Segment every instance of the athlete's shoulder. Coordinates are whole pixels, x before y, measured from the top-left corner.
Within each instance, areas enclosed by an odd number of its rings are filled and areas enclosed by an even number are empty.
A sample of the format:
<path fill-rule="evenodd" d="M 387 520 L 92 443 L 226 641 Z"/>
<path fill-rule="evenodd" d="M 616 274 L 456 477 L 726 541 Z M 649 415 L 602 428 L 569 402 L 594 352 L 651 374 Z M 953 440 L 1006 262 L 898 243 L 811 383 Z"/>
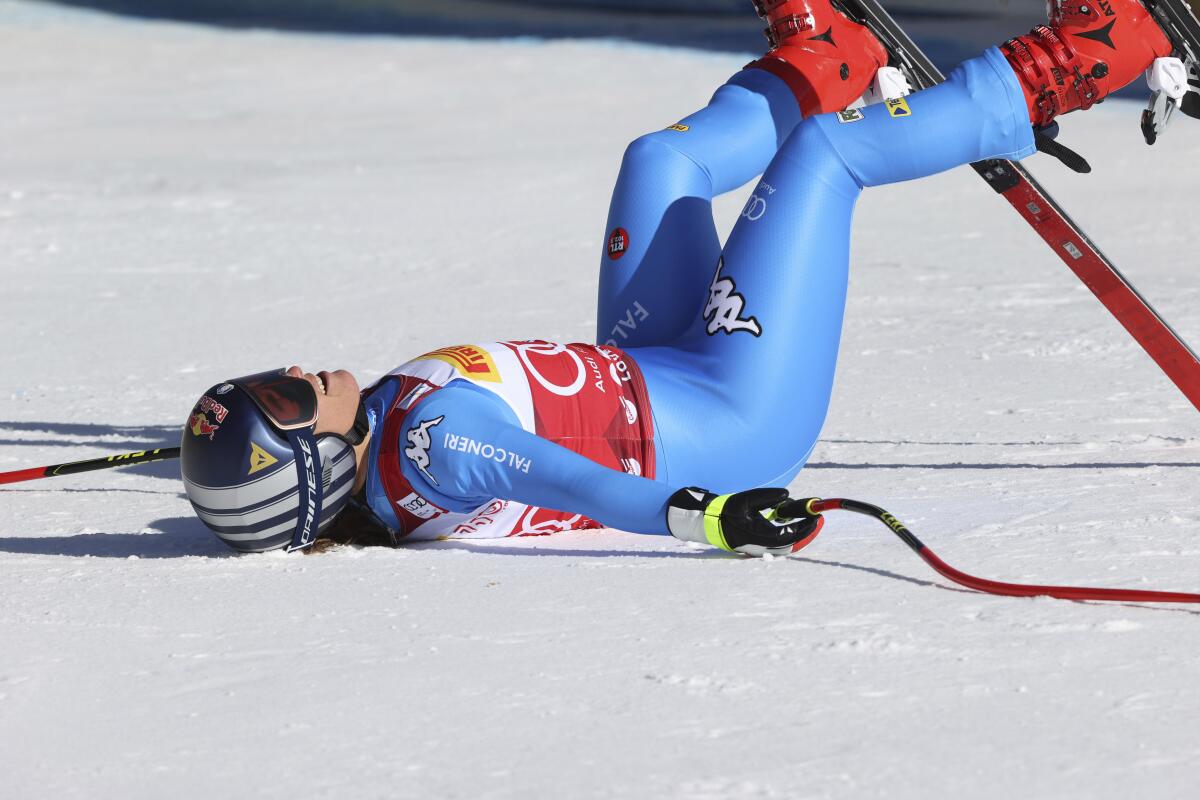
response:
<path fill-rule="evenodd" d="M 400 431 L 400 445 L 404 466 L 413 470 L 432 487 L 448 495 L 461 497 L 471 494 L 474 482 L 453 454 L 463 452 L 462 442 L 489 441 L 503 427 L 519 427 L 519 421 L 508 406 L 499 397 L 468 382 L 453 383 L 418 400 L 407 415 Z"/>
<path fill-rule="evenodd" d="M 474 422 L 519 424 L 500 398 L 468 382 L 455 382 L 416 398 L 404 420 L 404 433 L 421 428 L 430 429 L 449 419 L 458 424 L 469 425 Z"/>

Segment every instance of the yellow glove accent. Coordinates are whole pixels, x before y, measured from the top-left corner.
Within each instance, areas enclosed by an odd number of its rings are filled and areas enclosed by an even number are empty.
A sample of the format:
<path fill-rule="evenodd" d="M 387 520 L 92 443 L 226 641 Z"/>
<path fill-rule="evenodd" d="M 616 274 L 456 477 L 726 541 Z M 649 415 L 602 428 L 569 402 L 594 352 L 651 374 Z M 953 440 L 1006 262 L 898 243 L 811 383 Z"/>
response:
<path fill-rule="evenodd" d="M 704 529 L 709 544 L 725 551 L 734 552 L 727 543 L 722 529 L 720 517 L 727 502 L 732 495 L 723 495 L 715 498 L 704 510 Z"/>

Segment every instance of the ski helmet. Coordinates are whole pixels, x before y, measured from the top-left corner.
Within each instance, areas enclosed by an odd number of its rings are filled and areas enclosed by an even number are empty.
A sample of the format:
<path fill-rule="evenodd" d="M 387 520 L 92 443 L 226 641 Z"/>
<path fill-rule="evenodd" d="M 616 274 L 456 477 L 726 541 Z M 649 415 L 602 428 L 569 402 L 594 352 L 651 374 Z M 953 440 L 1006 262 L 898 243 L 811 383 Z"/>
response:
<path fill-rule="evenodd" d="M 286 547 L 289 551 L 307 548 L 334 520 L 349 502 L 357 467 L 353 446 L 362 442 L 369 427 L 361 400 L 353 430 L 346 433 L 314 435 L 317 413 L 317 392 L 308 381 L 290 376 L 282 369 L 222 382 L 210 388 L 194 406 L 182 436 L 181 471 L 187 495 L 200 520 L 231 548 L 244 552 L 262 552 Z"/>

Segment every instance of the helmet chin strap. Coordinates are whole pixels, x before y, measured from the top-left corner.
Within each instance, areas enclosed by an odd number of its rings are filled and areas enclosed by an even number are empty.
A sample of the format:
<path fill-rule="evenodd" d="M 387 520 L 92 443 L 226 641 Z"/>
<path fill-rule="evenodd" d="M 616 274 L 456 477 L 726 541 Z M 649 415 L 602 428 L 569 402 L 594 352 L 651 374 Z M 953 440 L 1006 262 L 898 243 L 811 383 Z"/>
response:
<path fill-rule="evenodd" d="M 291 543 L 287 548 L 288 552 L 305 549 L 312 545 L 319 530 L 324 496 L 321 459 L 317 439 L 311 429 L 299 429 L 286 432 L 294 453 L 298 479 L 300 506 L 296 529 Z M 353 426 L 347 433 L 339 437 L 352 448 L 363 442 L 370 430 L 365 405 L 360 397 Z"/>
<path fill-rule="evenodd" d="M 321 477 L 321 462 L 316 439 L 310 429 L 289 430 L 286 434 L 294 452 L 298 479 L 300 505 L 296 529 L 291 544 L 287 547 L 288 552 L 304 549 L 311 546 L 316 537 L 321 517 L 324 489 Z"/>
<path fill-rule="evenodd" d="M 365 404 L 360 396 L 359 403 L 356 412 L 355 421 L 351 429 L 342 438 L 352 446 L 356 446 L 362 443 L 370 431 L 370 427 Z"/>

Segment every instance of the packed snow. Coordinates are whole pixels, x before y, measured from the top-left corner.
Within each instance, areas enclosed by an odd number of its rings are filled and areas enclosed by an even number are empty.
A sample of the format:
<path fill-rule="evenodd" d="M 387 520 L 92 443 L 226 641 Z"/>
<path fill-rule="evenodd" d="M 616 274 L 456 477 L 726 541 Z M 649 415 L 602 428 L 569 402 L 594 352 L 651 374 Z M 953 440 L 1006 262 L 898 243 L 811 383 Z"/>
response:
<path fill-rule="evenodd" d="M 0 488 L 0 794 L 6 797 L 156 797 L 1193 798 L 1200 771 L 1200 619 L 1191 608 L 1010 599 L 964 591 L 937 577 L 876 522 L 833 514 L 819 541 L 793 559 L 750 560 L 613 530 L 500 542 L 446 542 L 399 549 L 342 549 L 316 556 L 233 556 L 192 517 L 172 462 Z M 749 56 L 603 42 L 483 41 L 286 34 L 155 23 L 0 0 L 0 471 L 175 444 L 195 396 L 218 379 L 294 362 L 375 377 L 414 354 L 447 344 L 515 337 L 588 341 L 608 197 L 625 142 L 689 113 Z M 825 434 L 795 493 L 859 498 L 888 507 L 952 565 L 996 579 L 1200 591 L 1200 416 L 1062 264 L 969 169 L 917 183 L 869 191 L 859 207 L 841 368 Z M 1184 118 L 1153 150 L 1140 141 L 1137 104 L 1120 100 L 1064 121 L 1064 140 L 1092 159 L 1097 171 L 1084 178 L 1041 156 L 1029 164 L 1184 336 L 1200 342 L 1200 276 L 1195 267 L 1200 124 Z M 748 189 L 717 204 L 724 230 L 735 220 Z"/>

